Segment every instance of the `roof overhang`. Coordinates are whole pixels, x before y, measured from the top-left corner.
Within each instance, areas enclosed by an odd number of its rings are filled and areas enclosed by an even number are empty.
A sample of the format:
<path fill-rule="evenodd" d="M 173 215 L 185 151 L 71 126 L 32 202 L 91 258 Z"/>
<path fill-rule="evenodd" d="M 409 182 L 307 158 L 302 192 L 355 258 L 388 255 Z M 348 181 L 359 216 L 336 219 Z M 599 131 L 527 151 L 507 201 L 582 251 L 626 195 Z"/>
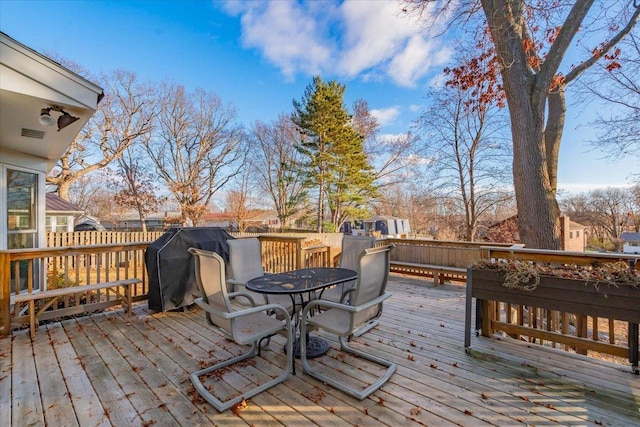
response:
<path fill-rule="evenodd" d="M 67 69 L 56 62 L 38 53 L 0 32 L 0 149 L 34 156 L 45 160 L 50 170 L 52 168 L 96 110 L 98 104 L 103 96 L 102 88 Z M 80 119 L 59 131 L 56 126 L 42 126 L 39 121 L 41 109 L 53 106 L 59 106 L 72 115 Z M 60 114 L 52 113 L 56 120 Z"/>

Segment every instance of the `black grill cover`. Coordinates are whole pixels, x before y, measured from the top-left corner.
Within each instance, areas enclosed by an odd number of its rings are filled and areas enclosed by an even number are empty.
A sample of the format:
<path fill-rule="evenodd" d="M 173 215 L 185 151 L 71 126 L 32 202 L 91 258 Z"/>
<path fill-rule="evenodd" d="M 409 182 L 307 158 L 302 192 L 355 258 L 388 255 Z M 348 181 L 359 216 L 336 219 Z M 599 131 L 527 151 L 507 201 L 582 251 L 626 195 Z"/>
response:
<path fill-rule="evenodd" d="M 188 250 L 191 247 L 217 252 L 228 264 L 229 258 L 229 247 L 226 240 L 234 238 L 223 229 L 211 227 L 191 227 L 170 229 L 150 245 L 145 252 L 145 260 L 149 281 L 148 306 L 150 310 L 163 311 L 179 308 L 190 305 L 200 296 L 195 279 L 195 264 Z"/>

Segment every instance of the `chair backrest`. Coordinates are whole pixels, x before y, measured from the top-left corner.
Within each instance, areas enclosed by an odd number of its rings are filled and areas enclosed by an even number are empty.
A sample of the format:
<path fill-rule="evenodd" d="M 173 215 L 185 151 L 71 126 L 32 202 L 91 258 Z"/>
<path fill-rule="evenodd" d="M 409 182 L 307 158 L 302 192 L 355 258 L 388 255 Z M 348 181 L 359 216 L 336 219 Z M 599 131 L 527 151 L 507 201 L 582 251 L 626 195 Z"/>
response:
<path fill-rule="evenodd" d="M 260 241 L 256 238 L 246 238 L 242 239 L 227 240 L 230 251 L 230 265 L 233 279 L 239 282 L 245 283 L 251 279 L 265 274 L 262 264 L 261 247 Z"/>
<path fill-rule="evenodd" d="M 354 236 L 344 235 L 342 241 L 342 249 L 339 267 L 353 270 L 357 270 L 360 257 L 362 253 L 365 249 L 373 248 L 375 244 L 375 238 L 366 236 Z"/>
<path fill-rule="evenodd" d="M 389 274 L 390 252 L 394 245 L 388 245 L 381 247 L 366 249 L 360 258 L 357 270 L 358 274 L 355 289 L 351 294 L 349 300 L 350 305 L 354 306 L 358 306 L 370 301 L 380 296 L 385 292 Z M 381 309 L 381 304 L 355 314 L 353 321 L 353 326 L 359 325 L 380 315 Z"/>
<path fill-rule="evenodd" d="M 189 248 L 189 252 L 194 255 L 196 282 L 202 294 L 203 301 L 218 311 L 228 313 L 232 311 L 232 307 L 229 300 L 225 279 L 225 265 L 224 261 L 217 253 L 194 248 Z M 232 327 L 231 321 L 209 312 L 210 320 L 217 326 L 230 332 Z"/>

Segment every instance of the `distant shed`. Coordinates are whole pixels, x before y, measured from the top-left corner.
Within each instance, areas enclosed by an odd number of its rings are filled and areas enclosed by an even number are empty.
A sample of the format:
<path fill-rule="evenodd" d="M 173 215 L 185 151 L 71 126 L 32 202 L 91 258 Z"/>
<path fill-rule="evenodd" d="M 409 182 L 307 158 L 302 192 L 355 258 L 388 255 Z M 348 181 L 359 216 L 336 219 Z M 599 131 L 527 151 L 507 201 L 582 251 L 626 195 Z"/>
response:
<path fill-rule="evenodd" d="M 623 243 L 623 253 L 640 254 L 640 232 L 623 232 L 621 235 L 621 239 Z"/>

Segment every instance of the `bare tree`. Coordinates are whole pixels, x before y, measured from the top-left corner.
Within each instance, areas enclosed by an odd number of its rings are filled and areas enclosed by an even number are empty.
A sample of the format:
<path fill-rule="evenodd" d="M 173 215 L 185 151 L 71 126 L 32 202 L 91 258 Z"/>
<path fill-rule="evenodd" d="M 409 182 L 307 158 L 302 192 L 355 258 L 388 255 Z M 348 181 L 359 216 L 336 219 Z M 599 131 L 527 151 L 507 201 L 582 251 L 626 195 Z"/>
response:
<path fill-rule="evenodd" d="M 634 1 L 595 4 L 594 0 L 572 2 L 509 0 L 470 0 L 461 2 L 449 0 L 406 0 L 406 11 L 433 20 L 432 12 L 436 10 L 435 16 L 462 19 L 472 16 L 481 6 L 500 67 L 500 72 L 510 112 L 513 143 L 513 173 L 518 209 L 520 235 L 526 245 L 533 248 L 556 249 L 561 248 L 559 219 L 560 213 L 556 197 L 558 156 L 566 112 L 565 93 L 568 85 L 605 56 L 611 53 L 615 47 L 636 25 L 640 16 L 640 5 Z M 560 70 L 580 29 L 586 36 L 578 41 L 587 45 L 586 54 L 564 74 Z"/>
<path fill-rule="evenodd" d="M 154 113 L 151 97 L 152 91 L 149 85 L 138 81 L 135 74 L 125 71 L 115 71 L 110 74 L 102 77 L 105 96 L 99 105 L 97 111 L 83 128 L 57 163 L 47 178 L 47 183 L 56 187 L 59 196 L 68 201 L 70 197 L 69 190 L 73 183 L 93 172 L 106 166 L 121 156 L 124 150 L 150 132 Z"/>
<path fill-rule="evenodd" d="M 242 169 L 244 170 L 234 177 L 230 187 L 226 194 L 226 205 L 231 217 L 237 225 L 239 232 L 244 232 L 248 225 L 248 221 L 256 218 L 258 214 L 254 208 L 254 199 L 252 195 L 253 186 L 251 176 L 251 167 Z"/>
<path fill-rule="evenodd" d="M 368 103 L 364 100 L 358 98 L 353 105 L 352 124 L 355 130 L 364 137 L 364 149 L 370 163 L 375 169 L 376 186 L 382 187 L 404 182 L 411 168 L 417 165 L 421 160 L 417 154 L 418 150 L 418 138 L 410 132 L 397 135 L 379 135 L 380 125 L 369 109 Z"/>
<path fill-rule="evenodd" d="M 116 190 L 114 201 L 121 207 L 135 210 L 138 214 L 143 232 L 147 232 L 145 218 L 150 213 L 157 211 L 166 198 L 161 194 L 160 189 L 156 183 L 156 178 L 150 171 L 150 166 L 146 160 L 146 156 L 142 146 L 132 146 L 128 147 L 116 161 L 116 171 L 112 176 L 111 182 Z"/>
<path fill-rule="evenodd" d="M 419 234 L 430 234 L 434 225 L 438 222 L 439 200 L 431 190 L 411 183 L 404 185 L 399 183 L 382 187 L 380 197 L 372 203 L 377 214 L 384 215 L 393 216 L 407 219 L 413 232 Z"/>
<path fill-rule="evenodd" d="M 615 246 L 615 251 L 620 251 L 622 243 L 620 237 L 622 233 L 627 227 L 629 207 L 626 192 L 619 188 L 608 188 L 601 190 L 596 190 L 591 193 L 590 202 L 591 207 L 596 224 L 602 227 L 607 234 L 607 236 Z"/>
<path fill-rule="evenodd" d="M 495 82 L 478 76 L 488 72 L 487 68 L 493 66 L 490 56 L 485 56 L 484 60 L 464 59 L 458 68 L 444 70 L 448 78 L 445 86 L 431 93 L 432 106 L 418 119 L 418 125 L 423 132 L 424 156 L 432 160 L 430 169 L 442 192 L 458 202 L 464 215 L 464 231 L 460 238 L 474 242 L 479 222 L 484 215 L 489 213 L 495 205 L 502 205 L 509 202 L 513 195 L 509 188 L 508 167 L 511 155 L 510 144 L 505 142 L 502 133 L 506 125 L 506 120 L 499 110 L 503 102 L 500 91 L 495 88 Z"/>
<path fill-rule="evenodd" d="M 190 222 L 197 227 L 206 211 L 212 196 L 244 167 L 247 152 L 243 141 L 244 135 L 241 127 L 235 124 L 236 110 L 230 105 L 224 105 L 217 95 L 198 89 L 192 93 L 187 93 L 184 87 L 168 82 L 161 86 L 158 121 L 158 129 L 150 139 L 145 142 L 146 151 L 156 168 L 157 172 L 179 204 L 183 223 Z"/>
<path fill-rule="evenodd" d="M 288 116 L 280 115 L 277 121 L 270 124 L 259 122 L 255 123 L 252 130 L 252 135 L 256 142 L 256 154 L 252 160 L 253 167 L 257 177 L 257 183 L 260 189 L 269 196 L 275 208 L 282 229 L 286 228 L 291 218 L 295 216 L 306 203 L 308 196 L 304 183 L 303 174 L 298 171 L 302 156 L 296 148 L 299 135 L 296 127 Z"/>
<path fill-rule="evenodd" d="M 591 244 L 606 248 L 610 247 L 615 250 L 620 250 L 622 244 L 620 237 L 623 231 L 640 231 L 640 184 L 627 189 L 610 187 L 579 194 L 567 196 L 561 199 L 561 204 L 564 214 L 569 216 L 574 220 L 588 227 L 591 238 Z"/>
<path fill-rule="evenodd" d="M 596 141 L 592 141 L 592 145 L 600 150 L 606 149 L 610 157 L 615 158 L 634 156 L 640 160 L 640 38 L 631 33 L 611 55 L 607 55 L 607 61 L 594 65 L 597 72 L 580 81 L 579 89 L 587 95 L 580 98 L 587 101 L 594 96 L 608 104 L 615 107 L 612 113 L 599 112 L 598 118 L 591 124 L 599 128 Z M 628 53 L 622 55 L 622 49 Z"/>

